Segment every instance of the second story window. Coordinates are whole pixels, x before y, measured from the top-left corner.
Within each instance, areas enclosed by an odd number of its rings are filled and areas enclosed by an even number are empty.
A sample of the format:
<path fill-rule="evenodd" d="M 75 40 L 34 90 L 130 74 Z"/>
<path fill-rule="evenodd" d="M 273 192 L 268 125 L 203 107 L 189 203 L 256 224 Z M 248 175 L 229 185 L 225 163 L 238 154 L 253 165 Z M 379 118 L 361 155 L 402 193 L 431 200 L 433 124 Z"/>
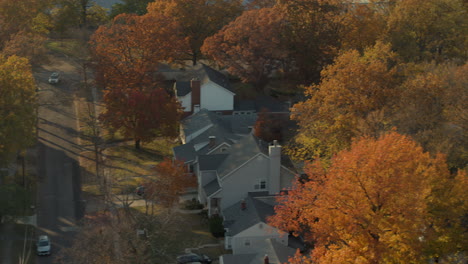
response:
<path fill-rule="evenodd" d="M 266 179 L 259 179 L 257 184 L 254 185 L 254 189 L 257 190 L 262 190 L 266 189 Z"/>

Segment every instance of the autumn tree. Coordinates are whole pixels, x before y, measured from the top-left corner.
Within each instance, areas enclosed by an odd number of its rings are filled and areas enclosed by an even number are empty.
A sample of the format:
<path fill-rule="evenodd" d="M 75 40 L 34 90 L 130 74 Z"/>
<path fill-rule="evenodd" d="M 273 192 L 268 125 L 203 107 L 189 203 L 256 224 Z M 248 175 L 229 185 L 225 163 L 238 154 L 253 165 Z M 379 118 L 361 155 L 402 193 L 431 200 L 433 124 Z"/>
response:
<path fill-rule="evenodd" d="M 310 255 L 299 257 L 290 263 L 329 263 L 418 263 L 432 255 L 452 254 L 466 250 L 466 245 L 461 242 L 465 233 L 460 230 L 467 205 L 465 192 L 456 187 L 466 181 L 466 175 L 461 174 L 455 178 L 451 176 L 442 155 L 432 157 L 411 139 L 393 131 L 378 138 L 363 138 L 354 142 L 349 150 L 343 150 L 333 158 L 329 167 L 324 167 L 320 160 L 307 164 L 306 171 L 309 180 L 298 184 L 288 194 L 279 198 L 280 204 L 275 207 L 276 213 L 270 220 L 272 225 L 304 236 L 315 245 Z M 432 253 L 429 254 L 422 249 L 434 243 L 441 243 L 444 250 L 431 247 Z M 442 239 L 442 230 L 448 231 L 446 241 Z M 457 197 L 447 201 L 448 196 Z M 434 229 L 440 232 L 433 236 Z M 300 262 L 305 259 L 310 261 Z"/>
<path fill-rule="evenodd" d="M 101 87 L 108 88 L 123 88 L 140 89 L 151 88 L 158 84 L 157 74 L 158 64 L 162 61 L 171 61 L 175 58 L 179 58 L 181 53 L 185 52 L 187 48 L 185 40 L 178 35 L 179 29 L 178 25 L 169 18 L 161 15 L 157 16 L 147 15 L 141 16 L 124 14 L 116 17 L 110 25 L 99 27 L 97 31 L 93 34 L 90 41 L 91 51 L 93 59 L 96 63 L 96 81 Z"/>
<path fill-rule="evenodd" d="M 47 61 L 46 55 L 47 51 L 44 44 L 47 39 L 43 35 L 31 32 L 21 31 L 9 36 L 9 40 L 5 42 L 2 52 L 4 56 L 9 56 L 16 55 L 27 59 L 31 64 L 36 65 Z"/>
<path fill-rule="evenodd" d="M 258 117 L 254 127 L 254 132 L 255 136 L 267 142 L 272 142 L 273 140 L 277 140 L 282 141 L 282 129 L 284 123 L 280 116 L 270 113 L 266 110 L 262 110 L 258 115 Z"/>
<path fill-rule="evenodd" d="M 0 163 L 7 163 L 12 155 L 29 146 L 34 142 L 35 135 L 34 131 L 36 119 L 36 89 L 30 66 L 27 59 L 15 56 L 5 57 L 0 54 Z"/>
<path fill-rule="evenodd" d="M 395 69 L 396 58 L 394 53 L 390 51 L 390 46 L 379 42 L 374 47 L 366 49 L 362 56 L 356 49 L 345 52 L 336 59 L 334 64 L 327 66 L 322 72 L 321 82 L 317 85 L 313 85 L 306 88 L 305 93 L 310 98 L 295 105 L 292 110 L 292 118 L 298 121 L 299 128 L 296 140 L 316 156 L 323 156 L 330 157 L 336 152 L 349 146 L 352 138 L 364 135 L 372 135 L 377 136 L 388 128 L 387 108 L 395 101 L 398 81 L 396 67 Z"/>
<path fill-rule="evenodd" d="M 111 13 L 110 14 L 111 18 L 113 18 L 120 14 L 132 14 L 143 15 L 147 13 L 147 5 L 151 2 L 153 2 L 153 0 L 124 0 L 112 5 Z"/>
<path fill-rule="evenodd" d="M 104 91 L 104 100 L 106 107 L 105 111 L 99 116 L 104 125 L 114 131 L 121 131 L 124 136 L 135 139 L 135 148 L 139 150 L 141 142 L 148 142 L 159 136 L 176 137 L 178 132 L 178 122 L 181 118 L 182 112 L 179 102 L 177 102 L 175 97 L 171 97 L 163 88 L 154 88 L 145 90 L 128 88 L 113 88 Z"/>
<path fill-rule="evenodd" d="M 290 69 L 291 63 L 289 59 L 289 54 L 282 37 L 284 32 L 285 22 L 285 17 L 279 8 L 264 8 L 254 10 L 246 11 L 234 21 L 230 23 L 213 36 L 206 39 L 202 49 L 203 53 L 211 57 L 219 64 L 226 67 L 231 74 L 238 76 L 245 82 L 254 84 L 261 91 L 268 82 L 268 78 L 274 73 L 281 73 Z"/>
<path fill-rule="evenodd" d="M 383 39 L 385 36 L 385 31 L 381 29 L 386 28 L 387 18 L 387 8 L 381 6 L 386 5 L 379 1 L 369 1 L 369 3 L 363 4 L 356 4 L 352 1 L 348 1 L 345 6 L 347 7 L 345 12 L 341 15 L 340 23 L 342 28 L 339 36 L 340 40 L 341 49 L 355 49 L 361 52 L 363 52 L 365 48 L 373 46 L 379 40 Z"/>
<path fill-rule="evenodd" d="M 190 50 L 188 54 L 195 66 L 200 56 L 200 49 L 205 39 L 214 34 L 224 26 L 230 22 L 240 14 L 242 10 L 242 0 L 177 0 L 171 1 L 157 0 L 148 5 L 148 14 L 169 16 L 181 25 L 183 36 L 188 39 Z"/>
<path fill-rule="evenodd" d="M 156 165 L 155 170 L 156 174 L 155 178 L 150 180 L 145 185 L 145 197 L 161 205 L 166 208 L 170 208 L 179 201 L 179 195 L 184 192 L 188 188 L 196 186 L 196 178 L 191 174 L 187 172 L 187 167 L 183 161 L 168 159 L 170 158 L 165 158 L 165 160 Z"/>
<path fill-rule="evenodd" d="M 43 60 L 46 51 L 43 47 L 45 39 L 45 35 L 49 33 L 49 31 L 52 26 L 50 18 L 47 11 L 52 1 L 46 0 L 29 0 L 19 1 L 0 0 L 0 51 L 7 56 L 15 55 L 27 58 L 33 63 Z"/>
<path fill-rule="evenodd" d="M 250 0 L 252 1 L 248 1 L 246 5 L 247 10 L 256 9 L 266 8 L 270 8 L 274 6 L 277 2 L 277 0 Z"/>
<path fill-rule="evenodd" d="M 177 101 L 161 88 L 157 75 L 158 62 L 169 61 L 183 51 L 185 44 L 184 40 L 178 36 L 177 25 L 166 17 L 157 16 L 118 15 L 110 26 L 101 26 L 92 37 L 90 43 L 93 57 L 96 62 L 96 82 L 105 89 L 104 94 L 105 112 L 100 116 L 103 124 L 114 131 L 120 130 L 126 136 L 134 139 L 136 148 L 140 148 L 140 142 L 148 141 L 157 136 L 175 136 L 177 132 L 177 123 L 181 115 L 180 107 Z"/>
<path fill-rule="evenodd" d="M 342 15 L 345 9 L 344 1 L 338 0 L 279 0 L 278 6 L 286 16 L 288 21 L 284 38 L 287 43 L 287 48 L 290 53 L 290 57 L 294 60 L 296 69 L 291 79 L 300 84 L 309 84 L 313 82 L 318 82 L 320 76 L 320 72 L 324 66 L 330 64 L 338 53 L 340 46 L 340 36 L 342 29 Z"/>
<path fill-rule="evenodd" d="M 449 166 L 453 168 L 464 168 L 468 161 L 466 157 L 468 140 L 466 135 L 468 118 L 467 117 L 467 108 L 468 92 L 466 88 L 468 84 L 468 69 L 467 65 L 457 66 L 452 63 L 437 64 L 431 63 L 430 64 L 408 65 L 405 73 L 408 77 L 400 87 L 398 103 L 394 106 L 394 112 L 391 119 L 401 133 L 410 135 L 429 152 L 433 153 L 440 152 L 447 155 Z"/>
<path fill-rule="evenodd" d="M 456 58 L 465 60 L 467 56 L 466 52 L 468 23 L 468 18 L 466 14 L 466 4 L 461 0 L 408 0 L 406 1 L 396 1 L 395 7 L 391 9 L 388 20 L 388 24 L 387 33 L 395 51 L 408 61 L 435 60 L 442 61 L 448 58 Z"/>

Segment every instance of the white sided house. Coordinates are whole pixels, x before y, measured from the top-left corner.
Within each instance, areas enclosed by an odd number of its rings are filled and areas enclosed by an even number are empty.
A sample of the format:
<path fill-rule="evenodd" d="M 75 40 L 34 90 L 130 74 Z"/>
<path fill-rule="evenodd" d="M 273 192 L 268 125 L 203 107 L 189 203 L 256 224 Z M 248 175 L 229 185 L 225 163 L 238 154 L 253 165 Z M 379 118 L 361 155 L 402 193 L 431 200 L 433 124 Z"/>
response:
<path fill-rule="evenodd" d="M 267 224 L 267 217 L 274 214 L 274 206 L 276 203 L 275 196 L 268 195 L 268 192 L 261 193 L 250 193 L 246 198 L 223 210 L 224 225 L 226 230 L 225 237 L 225 248 L 233 250 L 233 255 L 255 253 L 261 249 L 266 247 L 267 239 L 281 244 L 288 247 L 288 233 L 280 230 Z"/>
<path fill-rule="evenodd" d="M 249 134 L 228 148 L 221 146 L 218 148 L 214 148 L 206 155 L 198 155 L 194 163 L 194 167 L 198 180 L 198 195 L 199 201 L 207 206 L 209 215 L 220 214 L 227 208 L 247 197 L 248 193 L 257 192 L 266 192 L 271 195 L 279 194 L 281 190 L 291 187 L 294 179 L 295 173 L 281 164 L 281 147 L 276 141 L 269 145 L 262 141 L 256 138 L 253 134 Z"/>
<path fill-rule="evenodd" d="M 175 93 L 184 110 L 185 113 L 196 113 L 201 109 L 205 109 L 223 114 L 231 114 L 234 109 L 234 98 L 235 94 L 232 90 L 227 77 L 223 74 L 204 64 L 199 64 L 190 69 L 188 69 L 184 77 L 180 77 L 174 84 Z"/>

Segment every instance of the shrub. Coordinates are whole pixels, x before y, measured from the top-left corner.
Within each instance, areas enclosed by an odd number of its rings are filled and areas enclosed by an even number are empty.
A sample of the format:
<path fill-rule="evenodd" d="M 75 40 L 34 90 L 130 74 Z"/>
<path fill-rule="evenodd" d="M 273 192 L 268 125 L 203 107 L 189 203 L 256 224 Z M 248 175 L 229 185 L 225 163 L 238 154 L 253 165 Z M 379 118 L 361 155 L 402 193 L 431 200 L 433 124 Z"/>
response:
<path fill-rule="evenodd" d="M 224 235 L 225 229 L 224 231 L 223 221 L 222 217 L 221 217 L 217 215 L 216 216 L 212 216 L 209 220 L 209 225 L 210 231 L 214 237 L 223 237 Z"/>

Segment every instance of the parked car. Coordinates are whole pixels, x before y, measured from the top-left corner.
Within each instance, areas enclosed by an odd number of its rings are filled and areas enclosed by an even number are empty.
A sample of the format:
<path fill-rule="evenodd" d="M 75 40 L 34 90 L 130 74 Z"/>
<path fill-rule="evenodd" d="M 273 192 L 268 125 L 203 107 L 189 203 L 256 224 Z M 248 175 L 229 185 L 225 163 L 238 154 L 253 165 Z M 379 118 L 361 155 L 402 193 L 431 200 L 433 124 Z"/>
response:
<path fill-rule="evenodd" d="M 145 187 L 140 185 L 141 186 L 139 186 L 135 189 L 135 193 L 139 196 L 143 196 L 145 192 Z"/>
<path fill-rule="evenodd" d="M 211 264 L 212 262 L 212 260 L 207 256 L 203 254 L 199 255 L 194 253 L 191 253 L 187 254 L 181 255 L 177 257 L 177 263 L 179 264 L 198 263 L 207 264 Z"/>
<path fill-rule="evenodd" d="M 50 76 L 48 80 L 49 83 L 51 84 L 55 84 L 59 83 L 60 79 L 60 74 L 57 72 L 53 72 Z"/>
<path fill-rule="evenodd" d="M 36 245 L 38 255 L 50 255 L 51 251 L 51 244 L 50 240 L 47 235 L 40 235 L 38 241 Z"/>

